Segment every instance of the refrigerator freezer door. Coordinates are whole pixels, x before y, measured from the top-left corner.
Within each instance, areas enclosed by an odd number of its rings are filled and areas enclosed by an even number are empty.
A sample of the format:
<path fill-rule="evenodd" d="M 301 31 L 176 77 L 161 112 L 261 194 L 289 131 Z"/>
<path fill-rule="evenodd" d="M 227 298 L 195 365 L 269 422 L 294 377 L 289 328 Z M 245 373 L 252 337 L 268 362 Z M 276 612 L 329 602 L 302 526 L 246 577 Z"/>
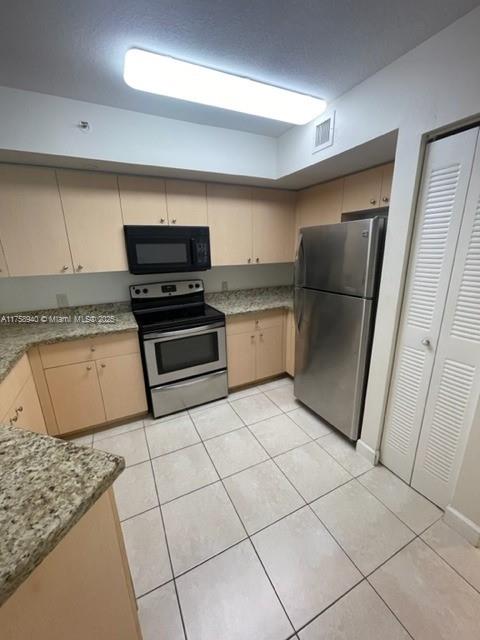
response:
<path fill-rule="evenodd" d="M 314 227 L 302 228 L 300 232 L 295 269 L 295 286 L 346 294 L 354 296 L 370 298 L 374 297 L 381 258 L 381 245 L 384 220 L 380 218 L 368 219 Z"/>
<path fill-rule="evenodd" d="M 373 311 L 373 304 L 371 300 L 299 288 L 295 288 L 296 347 L 294 388 L 296 397 L 321 417 L 341 431 L 352 440 L 356 440 L 359 436 L 368 367 L 367 369 Z"/>

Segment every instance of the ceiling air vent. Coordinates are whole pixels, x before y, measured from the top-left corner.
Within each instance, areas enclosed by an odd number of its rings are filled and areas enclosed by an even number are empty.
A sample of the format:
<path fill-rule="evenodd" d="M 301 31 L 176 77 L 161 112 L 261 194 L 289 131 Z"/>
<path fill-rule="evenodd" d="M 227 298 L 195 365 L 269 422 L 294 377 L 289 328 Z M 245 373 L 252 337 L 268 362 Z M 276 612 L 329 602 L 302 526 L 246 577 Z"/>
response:
<path fill-rule="evenodd" d="M 326 148 L 333 144 L 335 114 L 335 113 L 334 112 L 322 120 L 317 122 L 315 126 L 315 135 L 313 153 L 317 152 Z"/>

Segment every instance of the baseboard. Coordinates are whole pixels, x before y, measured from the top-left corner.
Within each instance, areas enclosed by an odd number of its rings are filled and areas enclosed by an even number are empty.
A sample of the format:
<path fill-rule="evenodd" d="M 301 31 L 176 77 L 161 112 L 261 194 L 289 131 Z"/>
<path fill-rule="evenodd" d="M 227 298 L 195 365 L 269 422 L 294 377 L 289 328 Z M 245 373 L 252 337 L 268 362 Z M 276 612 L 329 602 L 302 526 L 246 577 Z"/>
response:
<path fill-rule="evenodd" d="M 363 441 L 361 439 L 357 441 L 356 447 L 356 451 L 363 457 L 369 461 L 373 466 L 378 464 L 380 452 L 373 449 Z"/>
<path fill-rule="evenodd" d="M 475 547 L 480 547 L 480 526 L 476 524 L 451 506 L 449 504 L 446 508 L 443 519 L 447 525 L 448 525 L 460 534 Z"/>

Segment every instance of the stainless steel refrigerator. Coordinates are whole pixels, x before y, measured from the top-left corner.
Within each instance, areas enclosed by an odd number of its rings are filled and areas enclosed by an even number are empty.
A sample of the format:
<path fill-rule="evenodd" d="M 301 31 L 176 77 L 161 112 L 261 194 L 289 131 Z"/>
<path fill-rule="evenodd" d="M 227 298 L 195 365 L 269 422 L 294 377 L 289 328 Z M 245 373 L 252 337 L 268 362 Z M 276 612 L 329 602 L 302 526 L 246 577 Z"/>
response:
<path fill-rule="evenodd" d="M 296 330 L 294 390 L 296 397 L 321 417 L 352 440 L 359 439 L 376 307 L 376 300 L 383 254 L 384 218 L 374 218 L 301 229 L 295 268 L 295 298 L 294 303 Z"/>

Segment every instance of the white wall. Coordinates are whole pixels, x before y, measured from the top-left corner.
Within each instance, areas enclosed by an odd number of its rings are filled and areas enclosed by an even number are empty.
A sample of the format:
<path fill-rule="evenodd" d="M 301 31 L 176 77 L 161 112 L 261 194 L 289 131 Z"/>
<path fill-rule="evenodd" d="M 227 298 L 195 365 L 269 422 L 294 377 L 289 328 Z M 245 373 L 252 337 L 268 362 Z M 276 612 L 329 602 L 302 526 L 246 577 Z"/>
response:
<path fill-rule="evenodd" d="M 13 151 L 76 157 L 100 161 L 173 168 L 214 173 L 276 178 L 276 139 L 255 134 L 186 122 L 32 92 L 0 87 L 0 149 Z M 80 120 L 87 120 L 91 126 L 91 133 L 84 133 L 76 126 Z"/>
<path fill-rule="evenodd" d="M 215 267 L 208 271 L 195 274 L 171 274 L 144 276 L 135 276 L 127 272 L 64 275 L 29 277 L 20 277 L 0 279 L 0 312 L 19 311 L 58 307 L 56 294 L 68 294 L 68 305 L 77 305 L 124 301 L 129 299 L 128 286 L 137 282 L 149 282 L 193 278 L 197 277 L 203 279 L 207 292 L 222 291 L 222 282 L 227 281 L 229 290 L 282 285 L 289 285 L 293 283 L 293 264 L 273 264 L 271 265 L 251 265 L 231 267 Z"/>

